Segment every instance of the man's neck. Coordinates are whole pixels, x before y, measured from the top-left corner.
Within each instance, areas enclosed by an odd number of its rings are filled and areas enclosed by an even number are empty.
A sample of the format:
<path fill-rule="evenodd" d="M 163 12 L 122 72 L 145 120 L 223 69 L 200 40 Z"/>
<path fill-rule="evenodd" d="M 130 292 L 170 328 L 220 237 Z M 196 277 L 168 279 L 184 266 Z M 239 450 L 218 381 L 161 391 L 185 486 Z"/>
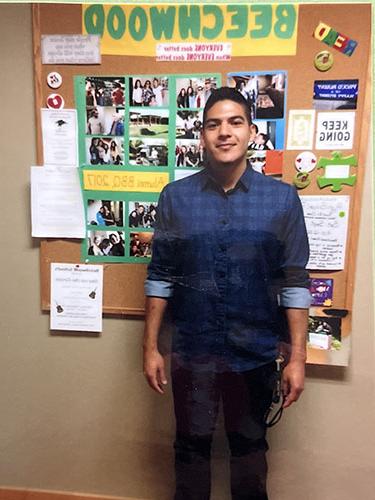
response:
<path fill-rule="evenodd" d="M 231 166 L 225 165 L 217 165 L 214 167 L 208 166 L 209 173 L 223 189 L 225 191 L 231 190 L 235 187 L 245 171 L 247 167 L 247 162 L 245 161 L 240 164 Z"/>

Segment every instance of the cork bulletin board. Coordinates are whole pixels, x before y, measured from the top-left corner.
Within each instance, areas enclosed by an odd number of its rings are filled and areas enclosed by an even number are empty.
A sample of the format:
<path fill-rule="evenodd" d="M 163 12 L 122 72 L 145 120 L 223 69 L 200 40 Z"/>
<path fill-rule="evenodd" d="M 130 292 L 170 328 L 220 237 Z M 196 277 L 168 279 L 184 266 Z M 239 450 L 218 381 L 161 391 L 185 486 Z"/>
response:
<path fill-rule="evenodd" d="M 99 76 L 160 75 L 213 74 L 221 76 L 222 85 L 228 83 L 228 74 L 232 75 L 230 85 L 257 74 L 285 74 L 285 93 L 283 121 L 277 122 L 281 132 L 276 132 L 277 150 L 282 151 L 282 180 L 292 184 L 297 172 L 295 165 L 296 157 L 304 150 L 310 150 L 323 165 L 337 150 L 345 157 L 355 157 L 355 164 L 349 170 L 356 175 L 355 182 L 338 186 L 341 190 L 334 192 L 331 185 L 322 188 L 318 184 L 318 177 L 322 175 L 322 169 L 316 168 L 309 173 L 310 185 L 298 191 L 302 197 L 315 195 L 349 197 L 349 216 L 344 266 L 338 270 L 310 270 L 311 278 L 333 280 L 332 296 L 328 307 L 321 305 L 312 308 L 310 315 L 324 318 L 333 316 L 328 311 L 338 311 L 342 349 L 308 348 L 309 363 L 346 365 L 350 348 L 351 314 L 364 167 L 370 118 L 371 94 L 371 76 L 369 68 L 371 41 L 371 4 L 295 4 L 296 13 L 294 49 L 287 54 L 278 54 L 265 42 L 264 47 L 254 44 L 253 53 L 243 54 L 234 42 L 244 47 L 248 30 L 240 34 L 237 17 L 243 12 L 235 4 L 223 5 L 215 6 L 196 5 L 196 15 L 200 15 L 201 31 L 207 35 L 214 19 L 218 20 L 218 9 L 231 25 L 226 31 L 234 36 L 232 56 L 222 60 L 157 61 L 155 55 L 146 52 L 140 56 L 141 50 L 128 54 L 120 48 L 121 54 L 102 52 L 101 65 L 43 65 L 41 61 L 41 35 L 62 34 L 83 34 L 83 11 L 81 5 L 47 4 L 33 4 L 33 20 L 38 164 L 43 166 L 43 155 L 40 116 L 40 108 L 46 107 L 46 100 L 51 91 L 46 82 L 49 71 L 58 71 L 64 80 L 59 92 L 65 99 L 65 108 L 76 108 L 77 102 L 74 85 L 76 77 Z M 291 110 L 313 110 L 314 89 L 318 94 L 317 99 L 324 98 L 323 92 L 316 87 L 325 80 L 343 82 L 356 81 L 358 96 L 355 109 L 348 108 L 353 123 L 351 147 L 341 151 L 339 147 L 315 150 L 318 132 L 316 121 L 312 148 L 287 149 Z M 147 265 L 146 260 L 142 263 L 104 261 L 104 313 L 142 317 L 144 310 L 143 284 Z M 81 262 L 85 260 L 82 254 L 81 241 L 46 239 L 41 241 L 40 253 L 41 275 L 41 301 L 43 310 L 49 310 L 49 267 L 51 262 Z M 314 57 L 326 50 L 333 59 L 333 66 L 327 71 L 319 71 L 314 65 Z M 312 36 L 321 22 L 332 29 L 337 35 L 325 40 Z M 240 7 L 247 9 L 249 25 L 260 20 L 259 6 L 248 4 Z M 343 39 L 355 40 L 355 47 L 348 45 L 347 53 L 339 50 L 340 40 L 334 44 L 340 34 L 345 34 Z M 277 31 L 277 12 L 273 10 L 273 30 Z M 315 108 L 316 116 L 329 108 Z M 331 113 L 345 113 L 337 108 L 331 108 Z M 175 172 L 174 165 L 167 172 Z M 205 19 L 208 23 L 204 32 Z M 263 34 L 258 30 L 258 38 Z"/>

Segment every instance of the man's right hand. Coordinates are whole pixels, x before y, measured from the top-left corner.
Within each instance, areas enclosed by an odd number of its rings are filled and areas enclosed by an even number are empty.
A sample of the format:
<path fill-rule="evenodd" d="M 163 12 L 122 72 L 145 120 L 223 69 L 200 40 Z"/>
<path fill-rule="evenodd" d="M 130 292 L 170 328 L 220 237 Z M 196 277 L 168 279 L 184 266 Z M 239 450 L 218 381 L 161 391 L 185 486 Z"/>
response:
<path fill-rule="evenodd" d="M 164 392 L 164 387 L 167 383 L 167 379 L 165 373 L 165 363 L 163 357 L 158 350 L 145 350 L 143 357 L 143 372 L 145 376 L 150 387 L 158 393 L 163 394 Z"/>

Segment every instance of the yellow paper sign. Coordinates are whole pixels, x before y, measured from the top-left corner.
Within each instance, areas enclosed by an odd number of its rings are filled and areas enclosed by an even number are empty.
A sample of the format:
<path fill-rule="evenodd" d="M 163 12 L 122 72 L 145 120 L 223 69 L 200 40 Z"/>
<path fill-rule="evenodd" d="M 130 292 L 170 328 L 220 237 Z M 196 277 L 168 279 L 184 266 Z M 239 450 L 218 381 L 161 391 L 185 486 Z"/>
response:
<path fill-rule="evenodd" d="M 250 4 L 206 5 L 202 4 L 128 5 L 82 5 L 82 30 L 84 34 L 99 34 L 101 38 L 101 53 L 105 55 L 130 55 L 156 57 L 158 45 L 171 44 L 231 44 L 231 56 L 296 55 L 298 15 L 298 5 L 286 4 L 259 5 L 252 3 Z"/>
<path fill-rule="evenodd" d="M 94 190 L 119 192 L 123 191 L 132 192 L 160 192 L 165 185 L 169 183 L 169 173 L 120 171 L 87 170 L 83 170 L 83 184 L 85 190 Z"/>

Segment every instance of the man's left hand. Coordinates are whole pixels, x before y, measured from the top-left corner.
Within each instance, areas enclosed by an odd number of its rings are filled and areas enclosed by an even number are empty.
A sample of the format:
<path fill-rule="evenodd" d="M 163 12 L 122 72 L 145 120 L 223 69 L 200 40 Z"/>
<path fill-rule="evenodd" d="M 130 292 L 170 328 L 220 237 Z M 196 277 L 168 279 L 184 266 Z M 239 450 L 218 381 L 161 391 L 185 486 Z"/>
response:
<path fill-rule="evenodd" d="M 283 394 L 285 399 L 284 400 L 283 408 L 289 407 L 290 405 L 298 400 L 304 388 L 305 368 L 305 361 L 290 361 L 283 371 L 282 388 Z"/>

